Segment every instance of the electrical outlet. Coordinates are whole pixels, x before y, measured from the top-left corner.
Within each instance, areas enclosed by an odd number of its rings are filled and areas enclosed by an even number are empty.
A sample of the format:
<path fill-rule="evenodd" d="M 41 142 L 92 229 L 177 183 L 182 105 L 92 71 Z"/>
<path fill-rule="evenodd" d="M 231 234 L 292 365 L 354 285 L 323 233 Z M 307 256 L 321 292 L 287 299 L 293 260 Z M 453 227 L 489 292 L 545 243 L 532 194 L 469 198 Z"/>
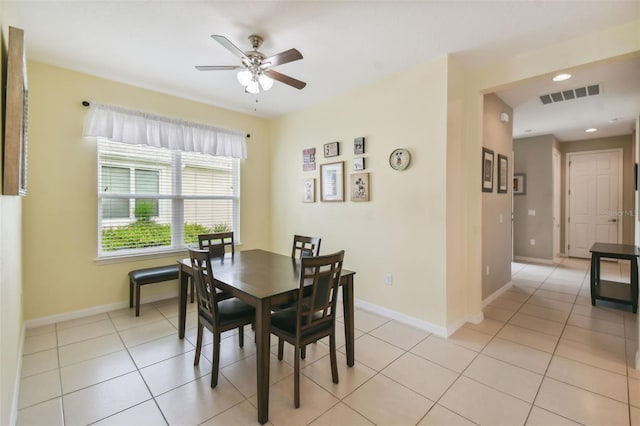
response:
<path fill-rule="evenodd" d="M 536 210 L 528 210 L 528 215 L 531 216 L 535 216 L 536 214 Z"/>
<path fill-rule="evenodd" d="M 535 246 L 536 242 L 535 239 L 530 239 L 530 245 Z"/>
<path fill-rule="evenodd" d="M 490 274 L 490 267 L 488 264 L 486 267 L 486 275 L 489 276 Z"/>
<path fill-rule="evenodd" d="M 387 273 L 385 277 L 385 282 L 387 286 L 393 286 L 393 276 L 391 273 Z"/>

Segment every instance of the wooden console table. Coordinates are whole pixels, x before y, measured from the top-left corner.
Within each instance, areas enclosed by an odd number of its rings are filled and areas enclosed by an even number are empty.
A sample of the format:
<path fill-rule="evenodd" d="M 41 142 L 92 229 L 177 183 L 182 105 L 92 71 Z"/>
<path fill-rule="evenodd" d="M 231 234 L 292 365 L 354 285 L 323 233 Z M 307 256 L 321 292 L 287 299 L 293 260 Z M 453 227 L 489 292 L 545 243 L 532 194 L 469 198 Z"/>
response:
<path fill-rule="evenodd" d="M 591 289 L 591 302 L 594 307 L 597 299 L 610 301 L 624 304 L 631 305 L 633 313 L 637 313 L 638 301 L 638 259 L 640 256 L 640 249 L 636 246 L 630 245 L 603 243 L 595 243 L 590 250 L 592 254 L 591 263 L 590 283 Z M 600 279 L 600 262 L 602 258 L 624 259 L 630 261 L 630 282 L 620 282 L 604 280 Z"/>

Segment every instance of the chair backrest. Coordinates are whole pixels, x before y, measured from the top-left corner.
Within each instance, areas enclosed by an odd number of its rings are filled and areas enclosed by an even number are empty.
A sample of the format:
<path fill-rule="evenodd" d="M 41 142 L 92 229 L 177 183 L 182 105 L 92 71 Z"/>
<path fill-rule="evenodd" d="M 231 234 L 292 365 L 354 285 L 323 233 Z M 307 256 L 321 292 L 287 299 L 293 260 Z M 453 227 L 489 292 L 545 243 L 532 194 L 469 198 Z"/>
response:
<path fill-rule="evenodd" d="M 207 234 L 202 234 L 198 235 L 199 247 L 201 249 L 208 249 L 210 257 L 221 257 L 228 252 L 234 255 L 234 233 L 232 232 L 223 232 Z"/>
<path fill-rule="evenodd" d="M 315 237 L 310 237 L 298 235 L 294 235 L 292 253 L 291 257 L 294 259 L 300 258 L 304 256 L 318 256 L 320 251 L 321 238 Z"/>
<path fill-rule="evenodd" d="M 320 327 L 324 324 L 329 325 L 334 321 L 338 294 L 338 288 L 344 256 L 344 250 L 332 254 L 313 257 L 302 256 L 300 270 L 300 285 L 298 299 L 298 308 L 297 327 L 301 332 L 306 329 Z"/>
<path fill-rule="evenodd" d="M 210 260 L 209 251 L 206 249 L 202 250 L 198 249 L 189 249 L 189 255 L 193 272 L 193 280 L 195 287 L 197 299 L 198 313 L 199 317 L 209 321 L 212 328 L 218 324 L 218 311 L 216 291 L 214 283 L 214 278 Z"/>

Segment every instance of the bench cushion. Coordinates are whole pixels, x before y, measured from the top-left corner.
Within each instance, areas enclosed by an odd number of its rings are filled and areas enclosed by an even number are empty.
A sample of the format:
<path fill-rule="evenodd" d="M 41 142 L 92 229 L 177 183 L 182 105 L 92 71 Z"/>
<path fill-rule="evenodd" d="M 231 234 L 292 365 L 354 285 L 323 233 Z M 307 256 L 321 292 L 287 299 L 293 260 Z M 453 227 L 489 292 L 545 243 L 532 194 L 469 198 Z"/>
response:
<path fill-rule="evenodd" d="M 171 265 L 135 270 L 128 273 L 131 280 L 140 285 L 177 279 L 179 275 L 179 266 L 177 265 Z"/>

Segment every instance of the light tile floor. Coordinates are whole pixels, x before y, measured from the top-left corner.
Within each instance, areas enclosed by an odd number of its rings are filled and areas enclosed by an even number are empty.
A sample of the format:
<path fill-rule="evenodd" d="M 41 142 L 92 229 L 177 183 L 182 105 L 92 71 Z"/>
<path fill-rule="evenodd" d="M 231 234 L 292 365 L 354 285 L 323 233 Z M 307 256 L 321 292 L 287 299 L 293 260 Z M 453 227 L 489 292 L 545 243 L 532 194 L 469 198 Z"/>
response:
<path fill-rule="evenodd" d="M 627 307 L 599 303 L 597 307 L 590 306 L 588 260 L 565 259 L 555 266 L 513 263 L 513 286 L 484 308 L 485 320 L 479 324 L 466 324 L 447 340 L 363 310 L 356 311 L 356 366 L 347 369 L 343 350 L 344 338 L 339 331 L 339 384 L 331 383 L 327 341 L 310 346 L 302 366 L 300 409 L 293 408 L 292 351 L 288 344 L 284 362 L 278 362 L 274 351 L 271 361 L 270 425 L 576 425 L 640 425 L 640 371 L 633 368 L 638 342 L 637 318 Z M 140 318 L 133 317 L 133 310 L 125 309 L 28 330 L 25 343 L 18 420 L 18 425 L 200 425 L 256 424 L 255 353 L 249 327 L 246 348 L 239 348 L 234 332 L 223 335 L 219 384 L 215 390 L 209 387 L 211 368 L 211 338 L 208 334 L 199 368 L 193 366 L 196 318 L 193 304 L 189 306 L 187 338 L 177 339 L 177 299 L 142 305 Z M 604 263 L 602 272 L 609 278 L 628 279 L 628 264 Z"/>

